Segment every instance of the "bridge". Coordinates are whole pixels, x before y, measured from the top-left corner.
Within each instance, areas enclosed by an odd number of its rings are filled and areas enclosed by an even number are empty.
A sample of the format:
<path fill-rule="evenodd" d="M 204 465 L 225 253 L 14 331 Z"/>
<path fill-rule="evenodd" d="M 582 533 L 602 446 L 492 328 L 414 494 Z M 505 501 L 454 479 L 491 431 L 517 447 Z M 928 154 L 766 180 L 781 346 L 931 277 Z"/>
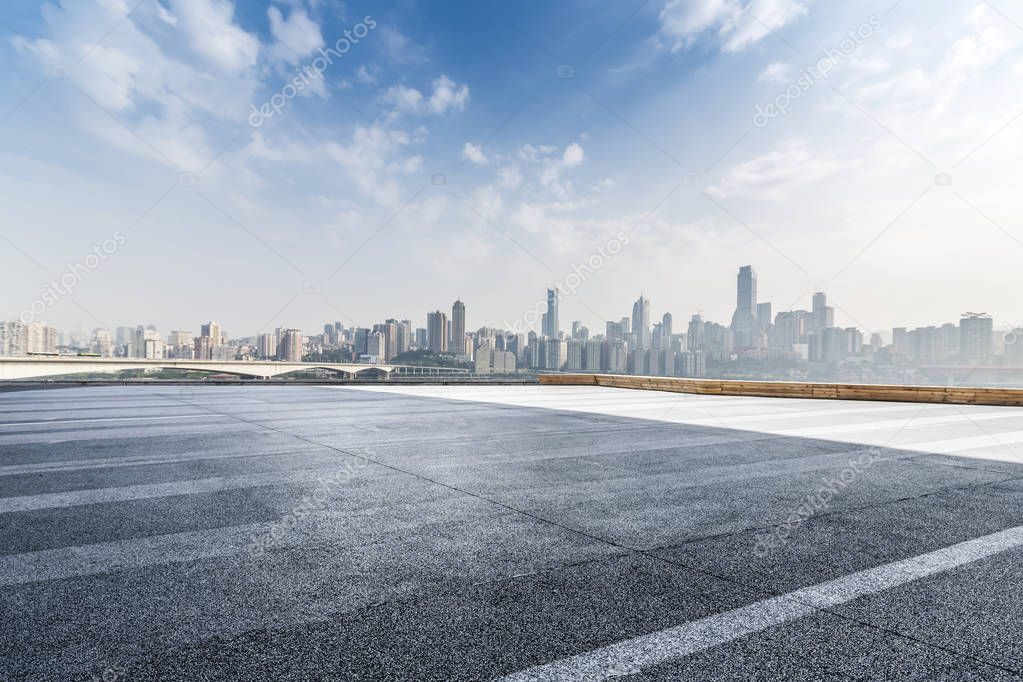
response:
<path fill-rule="evenodd" d="M 0 380 L 19 380 L 87 373 L 103 373 L 142 369 L 166 369 L 189 370 L 266 379 L 301 371 L 322 369 L 340 374 L 347 378 L 354 378 L 362 374 L 374 374 L 389 377 L 393 374 L 412 375 L 435 375 L 468 372 L 461 369 L 378 364 L 297 362 L 262 360 L 253 361 L 111 358 L 69 356 L 45 357 L 31 357 L 0 357 Z"/>

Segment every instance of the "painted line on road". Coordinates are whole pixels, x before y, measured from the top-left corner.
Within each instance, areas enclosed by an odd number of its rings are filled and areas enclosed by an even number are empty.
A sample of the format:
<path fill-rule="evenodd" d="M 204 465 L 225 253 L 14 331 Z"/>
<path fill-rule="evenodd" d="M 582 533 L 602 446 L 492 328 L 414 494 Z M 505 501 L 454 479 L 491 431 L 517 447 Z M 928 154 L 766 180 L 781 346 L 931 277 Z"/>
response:
<path fill-rule="evenodd" d="M 834 580 L 660 631 L 626 640 L 572 657 L 533 667 L 502 678 L 503 682 L 601 680 L 621 675 L 637 673 L 642 669 L 674 660 L 721 645 L 850 601 L 887 590 L 968 564 L 1023 545 L 1023 526 L 1018 526 L 935 551 L 848 575 Z"/>
<path fill-rule="evenodd" d="M 0 513 L 8 513 L 70 507 L 91 504 L 110 503 L 198 494 L 274 485 L 303 484 L 329 479 L 333 476 L 351 475 L 336 463 L 320 468 L 247 474 L 159 483 L 88 489 L 64 492 L 0 498 Z M 349 461 L 359 461 L 352 457 Z"/>
<path fill-rule="evenodd" d="M 118 422 L 123 421 L 145 421 L 168 420 L 192 418 L 225 418 L 225 415 L 220 415 L 208 413 L 202 413 L 198 414 L 142 417 L 125 417 L 111 418 L 52 420 L 44 420 L 28 422 L 0 422 L 0 427 L 18 426 L 57 425 L 83 423 Z"/>

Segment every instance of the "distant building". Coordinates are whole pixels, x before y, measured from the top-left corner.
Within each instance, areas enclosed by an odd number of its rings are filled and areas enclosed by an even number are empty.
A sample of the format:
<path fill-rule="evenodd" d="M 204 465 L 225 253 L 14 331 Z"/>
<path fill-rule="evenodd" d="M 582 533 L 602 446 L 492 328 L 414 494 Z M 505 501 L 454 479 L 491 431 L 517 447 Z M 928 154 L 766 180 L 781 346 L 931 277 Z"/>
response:
<path fill-rule="evenodd" d="M 754 335 L 759 329 L 757 321 L 757 276 L 751 265 L 741 266 L 737 278 L 737 301 L 731 324 L 736 348 L 747 348 L 752 346 Z"/>
<path fill-rule="evenodd" d="M 559 309 L 560 293 L 557 288 L 547 289 L 547 304 L 546 311 L 542 317 L 542 326 L 541 335 L 555 339 L 560 337 L 559 318 Z"/>
<path fill-rule="evenodd" d="M 632 330 L 636 337 L 636 347 L 639 349 L 644 349 L 649 347 L 651 343 L 651 311 L 650 300 L 641 295 L 639 299 L 634 303 L 631 322 Z"/>
<path fill-rule="evenodd" d="M 964 313 L 960 321 L 960 360 L 965 364 L 987 364 L 993 351 L 993 322 L 991 316 L 984 313 L 969 313 Z"/>
<path fill-rule="evenodd" d="M 428 314 L 427 319 L 427 346 L 429 350 L 435 353 L 446 353 L 448 349 L 448 324 L 447 315 L 441 311 L 436 311 Z"/>
<path fill-rule="evenodd" d="M 449 346 L 455 353 L 461 353 L 465 343 L 466 325 L 466 311 L 465 304 L 460 300 L 456 300 L 452 306 Z"/>
<path fill-rule="evenodd" d="M 303 357 L 303 338 L 300 330 L 294 329 L 283 329 L 279 338 L 279 343 L 277 356 L 279 360 L 287 362 L 301 362 Z"/>

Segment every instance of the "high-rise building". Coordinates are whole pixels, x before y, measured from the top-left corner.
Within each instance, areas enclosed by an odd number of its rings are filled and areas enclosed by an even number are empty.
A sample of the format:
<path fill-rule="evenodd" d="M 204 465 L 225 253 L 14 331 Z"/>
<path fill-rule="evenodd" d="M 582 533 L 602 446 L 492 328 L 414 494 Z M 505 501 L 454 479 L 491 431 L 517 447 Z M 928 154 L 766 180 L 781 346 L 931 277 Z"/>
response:
<path fill-rule="evenodd" d="M 977 313 L 967 312 L 962 315 L 960 322 L 960 361 L 967 364 L 987 364 L 993 351 L 993 322 L 991 316 L 985 313 Z"/>
<path fill-rule="evenodd" d="M 386 334 L 382 331 L 377 330 L 370 333 L 367 338 L 367 350 L 365 354 L 373 358 L 378 361 L 382 361 L 386 360 L 387 344 Z"/>
<path fill-rule="evenodd" d="M 547 306 L 546 311 L 542 317 L 542 335 L 551 338 L 558 338 L 560 334 L 559 320 L 558 317 L 559 313 L 560 291 L 556 288 L 547 289 Z"/>
<path fill-rule="evenodd" d="M 466 332 L 466 311 L 464 302 L 457 300 L 452 304 L 451 323 L 451 333 L 449 341 L 449 347 L 457 353 L 462 353 L 461 349 L 465 344 L 464 340 Z"/>
<path fill-rule="evenodd" d="M 435 353 L 446 353 L 448 349 L 448 324 L 447 315 L 443 312 L 438 310 L 427 314 L 427 343 L 429 350 Z"/>
<path fill-rule="evenodd" d="M 734 342 L 736 349 L 747 348 L 753 345 L 754 335 L 759 328 L 757 321 L 757 276 L 751 265 L 741 266 L 737 276 L 737 297 L 736 308 L 733 314 L 731 326 L 734 336 Z"/>
<path fill-rule="evenodd" d="M 825 292 L 815 292 L 812 298 L 812 326 L 810 331 L 819 332 L 826 327 L 834 326 L 834 308 L 827 305 L 827 298 Z"/>
<path fill-rule="evenodd" d="M 544 344 L 546 349 L 544 367 L 549 370 L 560 370 L 565 366 L 567 358 L 567 345 L 565 341 L 558 338 L 546 338 Z"/>
<path fill-rule="evenodd" d="M 689 323 L 687 334 L 687 343 L 689 351 L 702 350 L 705 343 L 705 324 L 700 314 L 693 314 Z"/>
<path fill-rule="evenodd" d="M 279 360 L 289 362 L 301 362 L 303 355 L 303 338 L 300 330 L 294 329 L 286 329 L 281 332 L 279 340 L 278 357 Z"/>
<path fill-rule="evenodd" d="M 651 338 L 650 300 L 641 295 L 634 304 L 632 315 L 632 330 L 636 337 L 636 342 L 637 348 L 644 349 L 650 347 Z"/>
<path fill-rule="evenodd" d="M 264 333 L 258 335 L 256 342 L 256 354 L 259 359 L 272 359 L 276 357 L 278 344 L 276 335 L 271 333 Z"/>
<path fill-rule="evenodd" d="M 224 342 L 223 335 L 223 331 L 218 323 L 210 321 L 201 326 L 200 335 L 211 338 L 214 346 L 220 345 Z"/>

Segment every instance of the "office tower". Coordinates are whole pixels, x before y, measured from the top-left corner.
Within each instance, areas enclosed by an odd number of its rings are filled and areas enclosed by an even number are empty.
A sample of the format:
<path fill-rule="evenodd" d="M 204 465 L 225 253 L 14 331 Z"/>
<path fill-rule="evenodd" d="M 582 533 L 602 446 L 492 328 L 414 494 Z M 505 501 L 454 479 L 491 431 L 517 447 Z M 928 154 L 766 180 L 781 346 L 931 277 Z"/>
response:
<path fill-rule="evenodd" d="M 367 354 L 368 346 L 368 337 L 371 332 L 370 328 L 356 328 L 353 339 L 353 353 L 357 359 L 361 355 Z"/>
<path fill-rule="evenodd" d="M 624 340 L 625 336 L 625 331 L 624 326 L 621 322 L 607 321 L 606 324 L 605 334 L 606 338 L 609 342 L 620 340 Z"/>
<path fill-rule="evenodd" d="M 438 310 L 427 314 L 427 342 L 429 350 L 435 353 L 446 353 L 448 349 L 448 324 L 447 315 L 443 312 Z"/>
<path fill-rule="evenodd" d="M 576 320 L 571 323 L 571 338 L 575 339 L 579 338 L 579 329 L 583 326 L 581 321 Z"/>
<path fill-rule="evenodd" d="M 386 360 L 387 345 L 386 334 L 381 331 L 377 330 L 370 333 L 367 338 L 367 348 L 366 355 L 371 356 L 377 360 Z"/>
<path fill-rule="evenodd" d="M 426 328 L 416 328 L 415 333 L 415 345 L 418 350 L 424 350 L 428 348 L 428 336 Z"/>
<path fill-rule="evenodd" d="M 294 329 L 286 329 L 281 332 L 279 339 L 278 359 L 282 361 L 291 362 L 301 362 L 303 357 L 303 338 L 300 330 Z"/>
<path fill-rule="evenodd" d="M 734 342 L 737 349 L 746 348 L 752 345 L 754 332 L 758 329 L 756 316 L 757 310 L 757 275 L 750 265 L 740 267 L 737 277 L 737 299 L 736 308 L 732 318 L 731 326 L 734 336 Z"/>
<path fill-rule="evenodd" d="M 687 334 L 687 344 L 690 351 L 698 350 L 702 349 L 705 343 L 705 324 L 700 314 L 693 314 L 689 323 Z"/>
<path fill-rule="evenodd" d="M 834 308 L 827 305 L 827 298 L 825 292 L 817 292 L 813 294 L 812 303 L 812 325 L 810 331 L 818 332 L 826 327 L 834 326 Z"/>
<path fill-rule="evenodd" d="M 960 323 L 960 360 L 966 364 L 987 364 L 993 351 L 993 322 L 991 316 L 985 313 L 978 313 L 969 312 L 963 313 Z"/>
<path fill-rule="evenodd" d="M 765 330 L 770 329 L 772 322 L 772 305 L 769 301 L 764 303 L 757 303 L 756 310 L 757 321 L 760 329 Z"/>
<path fill-rule="evenodd" d="M 663 313 L 661 323 L 664 348 L 669 348 L 670 346 L 671 338 L 674 332 L 673 327 L 673 316 L 669 313 Z"/>
<path fill-rule="evenodd" d="M 541 331 L 542 335 L 551 338 L 558 338 L 560 334 L 558 315 L 559 311 L 560 292 L 557 288 L 547 289 L 547 308 L 542 317 L 542 327 Z"/>
<path fill-rule="evenodd" d="M 632 315 L 632 330 L 636 337 L 636 344 L 638 349 L 644 349 L 650 347 L 651 338 L 650 300 L 641 295 L 639 299 L 634 303 Z"/>
<path fill-rule="evenodd" d="M 216 346 L 223 344 L 223 332 L 219 324 L 213 321 L 211 321 L 202 325 L 201 326 L 200 336 L 208 337 L 212 339 L 212 345 Z"/>
<path fill-rule="evenodd" d="M 456 300 L 452 306 L 451 320 L 450 324 L 451 332 L 449 342 L 449 347 L 457 353 L 462 353 L 461 349 L 464 345 L 464 340 L 466 332 L 466 313 L 465 304 L 460 300 Z"/>

